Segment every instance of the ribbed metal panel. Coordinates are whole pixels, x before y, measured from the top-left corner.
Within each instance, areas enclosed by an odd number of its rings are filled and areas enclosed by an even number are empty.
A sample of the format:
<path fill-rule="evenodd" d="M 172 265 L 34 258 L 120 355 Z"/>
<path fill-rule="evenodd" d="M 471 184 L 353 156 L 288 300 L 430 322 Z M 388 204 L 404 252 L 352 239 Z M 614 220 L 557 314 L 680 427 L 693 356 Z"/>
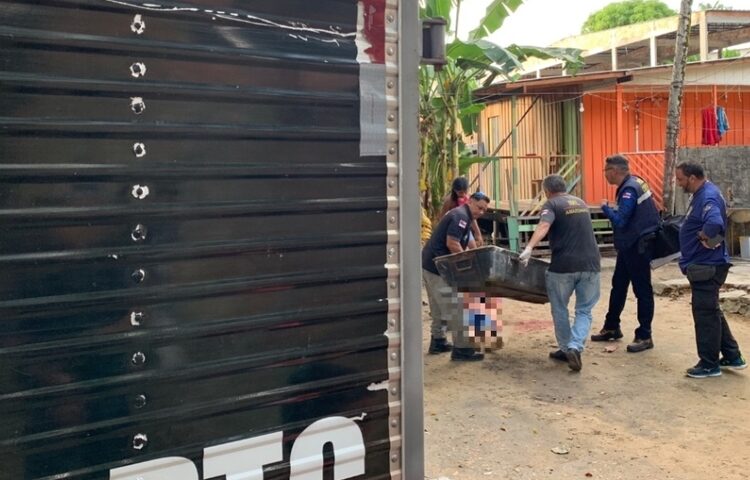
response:
<path fill-rule="evenodd" d="M 342 0 L 169 1 L 160 8 L 141 2 L 94 0 L 0 1 L 0 383 L 0 479 L 107 479 L 111 468 L 174 455 L 194 460 L 200 473 L 204 447 L 283 430 L 284 461 L 267 465 L 264 479 L 289 478 L 289 451 L 298 434 L 314 421 L 331 416 L 358 418 L 366 449 L 366 478 L 391 478 L 388 389 L 367 387 L 388 381 L 388 273 L 385 267 L 388 238 L 387 164 L 385 157 L 361 156 L 359 65 L 353 32 L 357 30 L 357 1 Z M 138 434 L 148 436 L 143 449 L 133 448 Z M 333 455 L 326 449 L 326 470 L 333 469 Z"/>

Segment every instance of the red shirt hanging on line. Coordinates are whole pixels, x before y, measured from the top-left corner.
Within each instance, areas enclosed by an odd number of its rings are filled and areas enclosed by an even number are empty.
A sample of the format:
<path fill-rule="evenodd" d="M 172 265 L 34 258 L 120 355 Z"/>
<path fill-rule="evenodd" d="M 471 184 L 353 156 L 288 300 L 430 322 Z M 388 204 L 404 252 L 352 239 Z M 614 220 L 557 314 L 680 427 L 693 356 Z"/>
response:
<path fill-rule="evenodd" d="M 702 110 L 702 145 L 715 145 L 719 143 L 721 138 L 717 128 L 717 119 L 716 112 L 714 107 L 707 107 Z"/>

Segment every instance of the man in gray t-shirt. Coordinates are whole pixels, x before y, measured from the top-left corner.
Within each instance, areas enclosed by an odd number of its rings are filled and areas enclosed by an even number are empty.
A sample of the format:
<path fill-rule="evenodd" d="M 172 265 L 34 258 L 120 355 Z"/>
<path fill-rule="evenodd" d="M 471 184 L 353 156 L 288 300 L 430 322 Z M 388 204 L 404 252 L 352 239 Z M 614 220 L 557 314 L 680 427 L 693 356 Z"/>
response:
<path fill-rule="evenodd" d="M 582 369 L 581 356 L 592 322 L 592 309 L 600 297 L 600 255 L 594 235 L 589 209 L 583 200 L 567 193 L 564 179 L 558 175 L 550 175 L 543 180 L 543 189 L 548 199 L 542 208 L 539 223 L 526 247 L 519 257 L 522 262 L 527 263 L 535 246 L 548 234 L 551 253 L 551 263 L 546 275 L 546 286 L 551 308 L 559 350 L 550 354 L 551 358 L 568 362 L 570 368 L 576 372 Z M 571 326 L 569 319 L 568 304 L 574 292 L 576 296 L 575 315 Z"/>

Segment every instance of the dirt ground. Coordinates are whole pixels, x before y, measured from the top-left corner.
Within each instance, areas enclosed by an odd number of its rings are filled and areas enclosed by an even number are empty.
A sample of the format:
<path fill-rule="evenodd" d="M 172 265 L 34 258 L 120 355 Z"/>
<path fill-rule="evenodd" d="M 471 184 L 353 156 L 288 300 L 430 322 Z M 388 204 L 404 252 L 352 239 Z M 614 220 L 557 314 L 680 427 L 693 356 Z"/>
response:
<path fill-rule="evenodd" d="M 482 363 L 450 362 L 449 354 L 425 355 L 425 474 L 427 479 L 456 480 L 483 479 L 673 479 L 678 480 L 745 479 L 750 476 L 750 369 L 726 372 L 719 378 L 688 379 L 683 371 L 697 362 L 689 295 L 675 298 L 656 297 L 656 313 L 653 325 L 655 348 L 638 354 L 624 351 L 635 327 L 635 298 L 630 294 L 623 317 L 624 340 L 607 344 L 587 342 L 582 373 L 572 373 L 566 364 L 550 360 L 546 355 L 556 348 L 549 306 L 503 300 L 504 348 L 488 354 Z M 747 358 L 750 351 L 750 318 L 727 314 L 728 321 Z M 611 268 L 602 272 L 602 297 L 595 308 L 593 330 L 601 328 L 608 303 Z M 656 271 L 656 278 L 679 278 L 679 271 L 671 264 Z M 429 339 L 428 309 L 425 305 L 423 318 L 425 339 Z M 618 346 L 614 352 L 604 352 L 607 345 Z"/>

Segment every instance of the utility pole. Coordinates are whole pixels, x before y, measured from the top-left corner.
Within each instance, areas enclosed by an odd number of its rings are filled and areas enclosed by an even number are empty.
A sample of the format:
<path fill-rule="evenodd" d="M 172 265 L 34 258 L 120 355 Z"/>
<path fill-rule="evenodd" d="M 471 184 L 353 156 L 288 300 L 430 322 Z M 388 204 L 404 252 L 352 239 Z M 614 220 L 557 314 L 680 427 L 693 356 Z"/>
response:
<path fill-rule="evenodd" d="M 665 156 L 663 182 L 663 193 L 664 207 L 668 213 L 674 213 L 675 207 L 675 194 L 674 171 L 676 166 L 681 114 L 681 107 L 683 92 L 685 67 L 688 49 L 691 15 L 692 0 L 682 0 L 681 4 L 675 43 L 675 53 L 670 90 L 666 130 Z"/>

